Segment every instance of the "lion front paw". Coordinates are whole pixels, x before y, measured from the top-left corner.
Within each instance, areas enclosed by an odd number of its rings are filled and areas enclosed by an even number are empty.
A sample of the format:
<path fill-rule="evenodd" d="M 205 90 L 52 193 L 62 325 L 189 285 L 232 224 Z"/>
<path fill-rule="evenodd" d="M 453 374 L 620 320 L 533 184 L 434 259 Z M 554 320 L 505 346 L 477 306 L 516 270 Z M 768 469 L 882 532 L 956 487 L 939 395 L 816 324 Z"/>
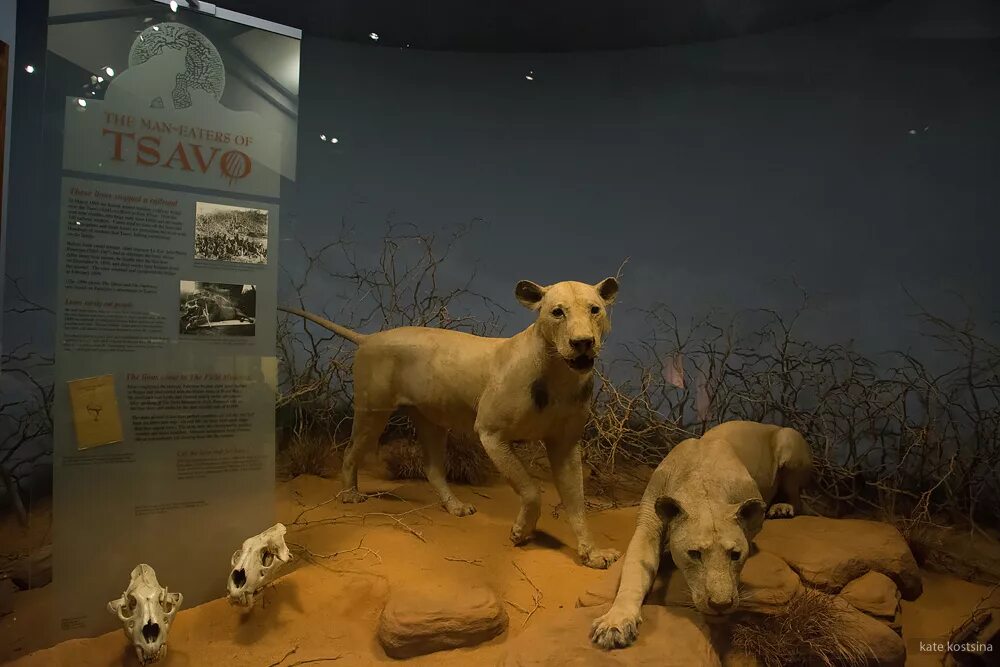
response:
<path fill-rule="evenodd" d="M 467 504 L 457 501 L 447 504 L 445 507 L 450 514 L 457 517 L 469 516 L 476 513 L 476 507 L 471 504 Z"/>
<path fill-rule="evenodd" d="M 339 494 L 340 502 L 347 504 L 355 504 L 365 502 L 368 498 L 366 495 L 360 492 L 355 488 L 351 489 L 345 489 Z"/>
<path fill-rule="evenodd" d="M 609 548 L 610 549 L 591 549 L 585 552 L 581 553 L 581 561 L 585 566 L 596 569 L 606 569 L 620 558 L 621 554 L 618 550 Z"/>
<path fill-rule="evenodd" d="M 590 636 L 592 642 L 607 650 L 626 647 L 634 643 L 638 635 L 638 628 L 642 621 L 640 614 L 627 612 L 613 607 L 607 612 L 593 621 Z"/>
<path fill-rule="evenodd" d="M 767 517 L 772 519 L 779 518 L 790 518 L 795 516 L 795 511 L 793 505 L 786 503 L 775 503 L 767 510 Z"/>

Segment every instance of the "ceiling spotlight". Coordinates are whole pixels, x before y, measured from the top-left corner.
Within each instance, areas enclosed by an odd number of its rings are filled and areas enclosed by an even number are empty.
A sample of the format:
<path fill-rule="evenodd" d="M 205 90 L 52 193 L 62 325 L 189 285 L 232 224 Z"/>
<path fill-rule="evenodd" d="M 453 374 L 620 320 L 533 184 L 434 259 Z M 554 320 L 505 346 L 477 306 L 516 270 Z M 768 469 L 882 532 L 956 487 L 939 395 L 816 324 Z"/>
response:
<path fill-rule="evenodd" d="M 35 68 L 33 65 L 29 64 L 30 65 L 25 66 L 25 70 L 28 74 L 32 74 L 35 72 Z"/>
<path fill-rule="evenodd" d="M 176 0 L 171 0 L 169 4 L 171 11 L 172 11 L 176 13 L 178 10 L 178 4 Z"/>
<path fill-rule="evenodd" d="M 75 224 L 79 226 L 80 224 L 81 226 L 81 222 L 79 221 L 75 221 Z"/>
<path fill-rule="evenodd" d="M 525 79 L 529 81 L 533 81 L 534 79 L 534 77 L 533 72 L 529 72 L 529 74 L 525 75 Z"/>
<path fill-rule="evenodd" d="M 81 108 L 86 108 L 87 106 L 87 102 L 86 100 L 82 98 L 78 98 L 77 103 Z"/>
<path fill-rule="evenodd" d="M 339 139 L 335 137 L 334 137 L 330 139 L 330 142 L 335 144 L 339 142 Z"/>
<path fill-rule="evenodd" d="M 104 79 L 104 77 L 100 76 L 97 77 L 97 82 L 99 83 L 103 83 Z"/>
<path fill-rule="evenodd" d="M 375 32 L 371 32 L 370 34 L 369 32 L 369 36 L 372 40 L 376 41 L 379 39 L 379 35 Z"/>
<path fill-rule="evenodd" d="M 98 78 L 96 75 L 92 75 L 91 78 L 91 83 L 94 84 L 98 83 Z"/>
<path fill-rule="evenodd" d="M 160 29 L 158 25 L 156 25 L 151 28 L 155 31 L 159 31 L 159 29 Z"/>
<path fill-rule="evenodd" d="M 107 66 L 104 71 L 109 77 L 113 77 L 115 74 L 113 67 Z"/>
<path fill-rule="evenodd" d="M 327 141 L 327 137 L 325 134 L 321 134 L 320 137 L 322 141 Z"/>

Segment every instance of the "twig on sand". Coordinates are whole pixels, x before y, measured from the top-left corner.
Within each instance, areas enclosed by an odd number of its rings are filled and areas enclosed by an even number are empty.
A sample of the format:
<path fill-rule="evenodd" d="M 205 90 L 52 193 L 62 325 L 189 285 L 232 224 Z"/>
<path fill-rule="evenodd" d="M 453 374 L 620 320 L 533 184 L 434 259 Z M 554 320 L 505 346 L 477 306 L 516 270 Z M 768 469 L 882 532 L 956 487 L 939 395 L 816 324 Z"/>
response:
<path fill-rule="evenodd" d="M 486 499 L 492 499 L 492 496 L 489 495 L 485 493 L 479 491 L 473 488 L 469 490 L 476 495 Z"/>
<path fill-rule="evenodd" d="M 445 560 L 456 562 L 461 562 L 473 565 L 482 567 L 483 563 L 481 559 L 467 559 L 452 557 L 444 556 Z"/>
<path fill-rule="evenodd" d="M 296 667 L 301 665 L 324 662 L 330 662 L 338 660 L 342 658 L 341 654 L 336 656 L 315 658 L 301 660 L 282 666 L 285 667 Z M 266 667 L 279 667 L 289 657 L 297 652 L 299 648 L 298 645 L 290 650 L 279 660 L 270 664 Z"/>
<path fill-rule="evenodd" d="M 512 561 L 512 564 L 519 574 L 533 589 L 532 597 L 533 599 L 533 607 L 529 610 L 509 600 L 504 600 L 509 604 L 516 609 L 526 615 L 522 623 L 522 628 L 524 627 L 536 611 L 543 606 L 541 602 L 543 596 L 542 592 L 527 575 L 521 567 L 517 563 Z"/>
<path fill-rule="evenodd" d="M 282 663 L 290 656 L 297 652 L 299 647 L 295 645 L 295 647 L 288 651 L 282 658 L 277 661 L 271 663 L 266 667 L 278 667 Z"/>
<path fill-rule="evenodd" d="M 361 551 L 373 555 L 381 564 L 382 560 L 381 555 L 376 551 L 363 545 L 364 537 L 362 537 L 358 546 L 350 549 L 339 550 L 328 554 L 321 554 L 313 552 L 303 545 L 289 542 L 288 546 L 302 552 L 308 557 L 318 559 L 334 559 L 341 555 Z"/>
<path fill-rule="evenodd" d="M 422 511 L 432 507 L 435 505 L 427 505 L 422 507 L 413 509 L 402 513 L 396 514 L 377 512 L 367 513 L 361 516 L 362 524 L 366 521 L 368 517 L 385 517 L 390 519 L 396 523 L 396 524 L 422 541 L 426 543 L 426 540 L 421 533 L 404 522 L 402 518 L 412 513 Z"/>
<path fill-rule="evenodd" d="M 291 524 L 299 524 L 302 517 L 306 514 L 336 501 L 348 490 L 344 489 L 339 492 L 334 496 L 320 503 L 306 507 L 297 515 Z M 364 494 L 366 498 L 370 498 L 391 497 L 402 501 L 404 499 L 394 493 L 396 489 L 376 492 Z"/>

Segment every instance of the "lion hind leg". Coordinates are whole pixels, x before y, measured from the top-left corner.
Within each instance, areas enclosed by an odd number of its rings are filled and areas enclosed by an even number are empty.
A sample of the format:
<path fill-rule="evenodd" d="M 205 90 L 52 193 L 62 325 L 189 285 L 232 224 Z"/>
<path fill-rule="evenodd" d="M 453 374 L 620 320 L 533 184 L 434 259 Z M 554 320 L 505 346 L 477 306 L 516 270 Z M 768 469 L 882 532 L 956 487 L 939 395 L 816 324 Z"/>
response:
<path fill-rule="evenodd" d="M 418 413 L 413 412 L 410 416 L 416 428 L 418 441 L 423 450 L 424 458 L 424 470 L 426 478 L 439 497 L 442 504 L 449 513 L 459 517 L 471 515 L 476 512 L 476 508 L 470 504 L 463 503 L 454 495 L 447 482 L 446 463 L 447 429 L 431 422 Z"/>
<path fill-rule="evenodd" d="M 776 457 L 778 464 L 775 481 L 777 490 L 775 501 L 769 509 L 768 518 L 787 518 L 802 514 L 801 490 L 810 482 L 812 466 L 809 446 L 799 432 L 790 428 L 785 428 L 778 431 L 776 443 Z"/>
<path fill-rule="evenodd" d="M 348 503 L 357 503 L 362 502 L 368 498 L 358 489 L 358 469 L 366 454 L 375 448 L 393 412 L 392 410 L 377 410 L 355 409 L 352 431 L 351 442 L 344 456 L 342 471 L 342 490 L 339 495 L 341 502 Z"/>

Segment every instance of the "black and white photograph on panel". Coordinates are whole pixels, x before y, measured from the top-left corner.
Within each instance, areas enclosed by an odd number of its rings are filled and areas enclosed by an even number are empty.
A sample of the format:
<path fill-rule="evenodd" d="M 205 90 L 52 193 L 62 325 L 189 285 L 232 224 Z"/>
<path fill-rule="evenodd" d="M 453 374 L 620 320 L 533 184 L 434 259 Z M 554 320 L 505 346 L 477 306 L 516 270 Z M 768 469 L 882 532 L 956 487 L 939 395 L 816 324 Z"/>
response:
<path fill-rule="evenodd" d="M 208 202 L 197 202 L 196 209 L 195 242 L 195 259 L 221 261 L 248 264 L 266 264 L 268 256 L 268 211 L 263 209 L 226 205 Z"/>
<path fill-rule="evenodd" d="M 179 300 L 180 316 L 179 333 L 184 336 L 255 336 L 256 300 L 256 286 L 248 284 L 238 284 L 184 281 L 180 281 L 180 296 Z"/>

